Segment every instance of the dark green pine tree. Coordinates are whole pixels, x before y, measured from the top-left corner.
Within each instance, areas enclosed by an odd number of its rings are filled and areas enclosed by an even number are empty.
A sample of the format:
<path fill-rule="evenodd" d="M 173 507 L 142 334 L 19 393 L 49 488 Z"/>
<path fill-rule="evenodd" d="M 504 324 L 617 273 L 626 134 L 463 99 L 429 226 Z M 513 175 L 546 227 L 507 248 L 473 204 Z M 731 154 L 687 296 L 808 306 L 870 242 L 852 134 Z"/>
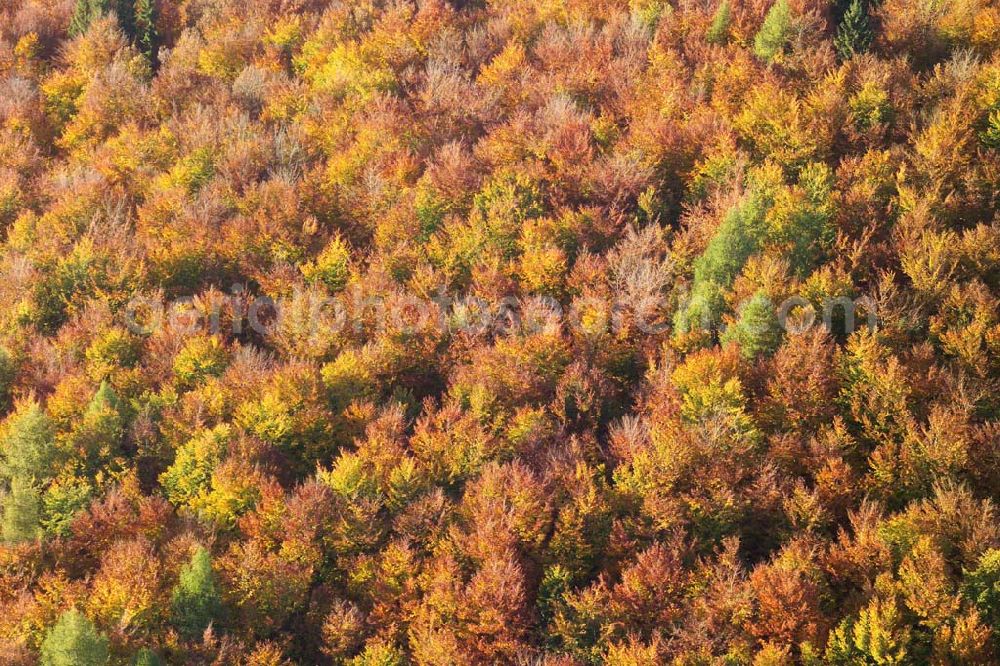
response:
<path fill-rule="evenodd" d="M 842 59 L 846 60 L 857 54 L 866 52 L 870 47 L 874 37 L 868 14 L 865 0 L 852 0 L 845 13 L 838 28 L 834 41 L 837 52 Z"/>
<path fill-rule="evenodd" d="M 135 8 L 132 0 L 112 0 L 112 5 L 120 28 L 129 38 L 133 44 L 136 42 L 136 31 Z"/>
<path fill-rule="evenodd" d="M 116 16 L 120 28 L 133 42 L 137 43 L 137 25 L 136 8 L 133 4 L 133 0 L 77 0 L 69 27 L 69 34 L 72 38 L 86 32 L 92 22 L 102 16 L 112 13 Z"/>
<path fill-rule="evenodd" d="M 217 621 L 221 614 L 222 606 L 211 563 L 211 556 L 204 547 L 199 547 L 194 554 L 190 563 L 181 570 L 178 583 L 172 594 L 172 623 L 185 638 L 197 639 L 213 621 Z"/>
<path fill-rule="evenodd" d="M 150 64 L 155 66 L 158 47 L 158 36 L 156 30 L 156 7 L 155 0 L 136 0 L 134 7 L 134 16 L 135 44 L 139 51 L 145 55 Z"/>
<path fill-rule="evenodd" d="M 110 0 L 76 0 L 76 3 L 69 27 L 69 35 L 72 37 L 78 36 L 85 33 L 93 21 L 105 14 L 109 13 L 111 10 Z"/>

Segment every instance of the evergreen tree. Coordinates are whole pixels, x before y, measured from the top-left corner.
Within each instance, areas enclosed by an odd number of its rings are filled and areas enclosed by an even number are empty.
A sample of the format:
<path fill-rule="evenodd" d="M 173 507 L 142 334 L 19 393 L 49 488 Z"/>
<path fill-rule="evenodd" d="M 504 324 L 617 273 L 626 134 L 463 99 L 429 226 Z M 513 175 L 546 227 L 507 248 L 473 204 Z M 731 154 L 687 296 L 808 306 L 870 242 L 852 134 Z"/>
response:
<path fill-rule="evenodd" d="M 109 660 L 108 639 L 100 634 L 91 621 L 75 609 L 63 613 L 56 624 L 48 633 L 41 646 L 41 665 L 46 666 L 104 666 Z"/>
<path fill-rule="evenodd" d="M 724 43 L 727 39 L 731 21 L 731 10 L 729 0 L 723 0 L 713 17 L 712 22 L 706 34 L 706 39 L 709 43 L 718 44 Z"/>
<path fill-rule="evenodd" d="M 752 196 L 729 211 L 703 253 L 694 263 L 694 279 L 690 300 L 679 309 L 674 318 L 675 332 L 683 334 L 698 330 L 715 330 L 725 307 L 725 301 L 722 289 L 729 286 L 742 269 L 749 257 L 759 249 L 764 234 L 763 223 L 767 210 L 767 202 L 756 196 Z"/>
<path fill-rule="evenodd" d="M 873 33 L 864 0 L 852 0 L 838 27 L 834 42 L 837 51 L 841 58 L 846 60 L 857 54 L 866 52 L 870 47 L 873 40 Z"/>
<path fill-rule="evenodd" d="M 115 14 L 120 28 L 129 38 L 134 44 L 136 40 L 135 8 L 133 4 L 134 0 L 113 0 L 113 10 Z"/>
<path fill-rule="evenodd" d="M 764 210 L 752 201 L 729 211 L 702 255 L 694 261 L 694 279 L 696 283 L 713 282 L 721 286 L 729 286 L 743 268 L 750 256 L 758 251 L 763 234 L 760 223 L 764 216 Z"/>
<path fill-rule="evenodd" d="M 17 366 L 9 351 L 0 345 L 0 405 L 6 407 L 10 398 L 11 392 L 17 372 Z"/>
<path fill-rule="evenodd" d="M 10 426 L 6 440 L 3 444 L 3 459 L 0 465 L 0 475 L 9 479 L 16 477 L 39 480 L 49 478 L 55 455 L 53 424 L 36 400 L 19 409 Z"/>
<path fill-rule="evenodd" d="M 995 149 L 1000 149 L 1000 110 L 993 110 L 989 115 L 985 129 L 979 133 L 980 141 L 987 147 Z"/>
<path fill-rule="evenodd" d="M 718 327 L 722 315 L 726 307 L 724 295 L 720 285 L 712 281 L 695 281 L 690 297 L 675 314 L 674 321 L 674 329 L 679 334 L 684 334 L 702 331 L 715 331 Z"/>
<path fill-rule="evenodd" d="M 194 554 L 190 563 L 182 569 L 178 583 L 172 594 L 172 622 L 181 634 L 188 638 L 197 638 L 214 621 L 221 616 L 222 606 L 213 571 L 209 552 L 203 547 L 199 547 Z"/>
<path fill-rule="evenodd" d="M 85 33 L 92 22 L 107 14 L 113 13 L 116 17 L 120 28 L 133 42 L 137 42 L 136 9 L 133 5 L 131 0 L 77 0 L 68 30 L 70 36 L 74 37 Z"/>
<path fill-rule="evenodd" d="M 117 441 L 122 436 L 124 428 L 123 405 L 113 388 L 106 381 L 102 381 L 101 385 L 90 402 L 83 416 L 83 422 L 91 425 L 97 430 L 101 431 L 109 439 Z"/>
<path fill-rule="evenodd" d="M 41 501 L 38 491 L 29 480 L 19 477 L 14 477 L 11 482 L 10 490 L 2 499 L 2 518 L 0 518 L 0 536 L 4 542 L 13 543 L 33 540 L 40 535 Z"/>
<path fill-rule="evenodd" d="M 134 7 L 135 43 L 140 52 L 144 54 L 151 65 L 155 66 L 158 48 L 158 35 L 156 29 L 156 9 L 155 0 L 136 0 Z"/>
<path fill-rule="evenodd" d="M 122 403 L 112 388 L 106 382 L 102 382 L 79 422 L 70 435 L 67 443 L 70 451 L 83 454 L 87 469 L 92 473 L 99 471 L 100 466 L 106 463 L 109 458 L 119 453 L 119 446 L 123 436 L 125 425 L 122 413 Z"/>
<path fill-rule="evenodd" d="M 1000 549 L 989 549 L 981 556 L 976 569 L 966 572 L 965 578 L 962 589 L 962 595 L 975 605 L 983 618 L 995 632 L 1000 631 Z"/>
<path fill-rule="evenodd" d="M 755 37 L 754 44 L 754 51 L 759 58 L 771 63 L 784 49 L 790 39 L 793 25 L 791 11 L 787 0 L 777 0 L 767 14 L 760 30 Z"/>
<path fill-rule="evenodd" d="M 741 353 L 744 357 L 752 359 L 761 354 L 769 354 L 774 352 L 781 343 L 781 331 L 774 307 L 769 298 L 763 292 L 759 292 L 740 308 L 738 321 L 724 332 L 720 339 L 724 343 L 733 341 L 739 344 Z"/>
<path fill-rule="evenodd" d="M 560 565 L 557 564 L 546 569 L 539 587 L 537 605 L 543 626 L 547 626 L 555 618 L 560 606 L 565 605 L 564 598 L 572 583 L 572 576 L 570 572 Z"/>
<path fill-rule="evenodd" d="M 69 35 L 73 37 L 81 35 L 85 33 L 93 21 L 110 12 L 111 8 L 109 0 L 77 0 L 69 27 Z"/>
<path fill-rule="evenodd" d="M 88 407 L 88 412 L 107 407 L 116 411 L 120 411 L 121 406 L 121 402 L 113 388 L 106 382 L 106 381 L 102 381 L 91 402 Z"/>

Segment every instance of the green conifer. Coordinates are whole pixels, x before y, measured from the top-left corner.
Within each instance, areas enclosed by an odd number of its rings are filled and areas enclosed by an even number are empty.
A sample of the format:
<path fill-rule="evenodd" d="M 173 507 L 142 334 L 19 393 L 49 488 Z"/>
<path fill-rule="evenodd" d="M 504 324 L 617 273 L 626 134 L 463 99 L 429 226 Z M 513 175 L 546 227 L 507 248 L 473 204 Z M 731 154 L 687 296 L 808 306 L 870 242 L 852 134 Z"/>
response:
<path fill-rule="evenodd" d="M 676 333 L 684 334 L 698 330 L 713 330 L 717 328 L 725 305 L 722 289 L 729 286 L 742 269 L 749 257 L 758 250 L 765 231 L 763 225 L 768 203 L 756 196 L 751 196 L 748 200 L 730 209 L 702 255 L 694 261 L 694 280 L 690 300 L 675 314 L 674 323 Z"/>
<path fill-rule="evenodd" d="M 133 3 L 134 0 L 113 0 L 112 7 L 119 26 L 122 31 L 134 44 L 136 41 L 135 9 Z"/>
<path fill-rule="evenodd" d="M 754 53 L 763 60 L 771 62 L 783 52 L 791 36 L 793 24 L 791 10 L 787 0 L 777 0 L 767 14 L 761 28 L 755 37 L 754 44 Z"/>
<path fill-rule="evenodd" d="M 762 354 L 770 354 L 776 350 L 781 340 L 781 328 L 773 305 L 768 297 L 762 292 L 758 292 L 740 308 L 738 321 L 726 330 L 720 339 L 724 344 L 733 340 L 739 345 L 741 353 L 744 357 L 752 359 Z"/>
<path fill-rule="evenodd" d="M 125 424 L 122 412 L 122 403 L 108 383 L 102 382 L 77 425 L 68 438 L 68 446 L 70 450 L 83 453 L 88 469 L 93 473 L 111 457 L 118 453 L 120 443 L 124 433 Z"/>
<path fill-rule="evenodd" d="M 852 0 L 840 23 L 834 40 L 834 44 L 840 57 L 846 60 L 857 54 L 866 52 L 870 47 L 873 40 L 873 34 L 864 0 Z"/>
<path fill-rule="evenodd" d="M 155 65 L 159 43 L 156 28 L 156 9 L 155 0 L 136 0 L 134 7 L 135 42 L 139 51 L 144 54 L 151 65 Z"/>
<path fill-rule="evenodd" d="M 979 137 L 984 146 L 995 149 L 1000 149 L 1000 109 L 990 111 L 989 116 L 987 120 L 985 129 L 979 133 Z"/>
<path fill-rule="evenodd" d="M 68 32 L 71 37 L 79 36 L 85 33 L 92 22 L 111 11 L 111 5 L 109 0 L 77 0 L 70 23 Z"/>
<path fill-rule="evenodd" d="M 68 31 L 71 38 L 85 33 L 92 22 L 107 14 L 114 14 L 121 29 L 133 42 L 137 42 L 136 7 L 132 5 L 132 0 L 76 0 Z"/>
<path fill-rule="evenodd" d="M 40 535 L 41 501 L 39 492 L 29 480 L 22 477 L 14 477 L 11 482 L 9 491 L 2 498 L 2 516 L 0 516 L 0 538 L 7 543 L 16 543 L 33 540 Z"/>
<path fill-rule="evenodd" d="M 17 374 L 17 364 L 8 350 L 0 345 L 0 406 L 4 407 L 8 406 L 12 388 Z"/>
<path fill-rule="evenodd" d="M 105 666 L 109 660 L 108 639 L 100 634 L 92 622 L 81 613 L 75 609 L 63 613 L 56 624 L 48 633 L 41 646 L 41 665 L 46 666 Z"/>
<path fill-rule="evenodd" d="M 981 555 L 977 567 L 971 571 L 966 572 L 962 588 L 962 595 L 976 606 L 982 618 L 996 631 L 1000 628 L 1000 550 L 991 548 Z"/>
<path fill-rule="evenodd" d="M 731 10 L 729 0 L 723 0 L 713 17 L 712 22 L 706 34 L 706 39 L 709 43 L 718 44 L 726 43 L 731 22 Z"/>
<path fill-rule="evenodd" d="M 178 583 L 172 594 L 172 622 L 182 635 L 188 638 L 197 638 L 213 621 L 217 621 L 221 614 L 222 606 L 213 571 L 209 552 L 203 547 L 199 547 L 194 554 L 190 563 L 182 569 Z"/>
<path fill-rule="evenodd" d="M 55 455 L 54 440 L 54 430 L 51 421 L 37 401 L 32 401 L 20 409 L 11 424 L 2 448 L 3 456 L 0 466 L 0 475 L 8 479 L 16 477 L 39 480 L 50 478 Z"/>

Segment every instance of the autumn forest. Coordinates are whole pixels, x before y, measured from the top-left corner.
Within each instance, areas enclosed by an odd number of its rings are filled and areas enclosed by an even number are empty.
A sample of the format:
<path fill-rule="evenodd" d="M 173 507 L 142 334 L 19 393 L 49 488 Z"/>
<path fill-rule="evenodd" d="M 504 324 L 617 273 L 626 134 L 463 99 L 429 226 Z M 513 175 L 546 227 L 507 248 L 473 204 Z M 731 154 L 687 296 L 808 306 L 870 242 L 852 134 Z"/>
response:
<path fill-rule="evenodd" d="M 293 665 L 752 666 L 1000 664 L 1000 65 L 1000 0 L 0 0 L 0 664 L 14 666 Z"/>

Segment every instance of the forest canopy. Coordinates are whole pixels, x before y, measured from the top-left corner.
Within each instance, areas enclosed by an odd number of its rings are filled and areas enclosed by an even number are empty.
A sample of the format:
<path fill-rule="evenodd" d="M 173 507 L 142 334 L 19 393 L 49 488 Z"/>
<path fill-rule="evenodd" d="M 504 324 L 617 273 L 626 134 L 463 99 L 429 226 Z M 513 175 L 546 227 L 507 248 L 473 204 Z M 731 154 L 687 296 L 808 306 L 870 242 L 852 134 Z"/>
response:
<path fill-rule="evenodd" d="M 546 664 L 550 666 L 996 664 L 1000 655 L 1000 336 L 1000 2 L 991 0 L 0 0 L 0 483 L 0 663 L 17 666 Z"/>

